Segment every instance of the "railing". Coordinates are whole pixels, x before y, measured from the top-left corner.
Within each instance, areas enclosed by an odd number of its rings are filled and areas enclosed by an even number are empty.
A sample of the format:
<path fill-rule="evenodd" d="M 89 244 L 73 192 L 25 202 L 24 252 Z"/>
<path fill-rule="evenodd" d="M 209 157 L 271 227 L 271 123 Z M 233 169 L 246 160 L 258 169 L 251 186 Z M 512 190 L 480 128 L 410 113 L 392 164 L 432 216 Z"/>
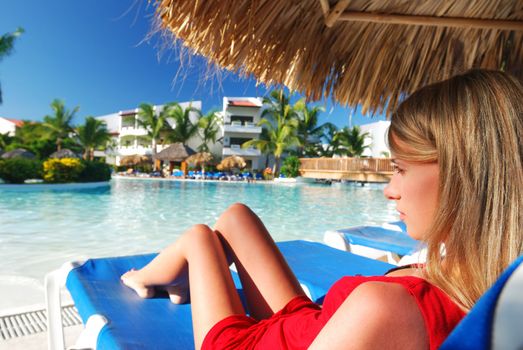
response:
<path fill-rule="evenodd" d="M 393 167 L 390 158 L 301 158 L 300 161 L 301 162 L 300 171 L 336 172 L 343 173 L 354 173 L 367 172 L 389 174 L 393 174 Z"/>

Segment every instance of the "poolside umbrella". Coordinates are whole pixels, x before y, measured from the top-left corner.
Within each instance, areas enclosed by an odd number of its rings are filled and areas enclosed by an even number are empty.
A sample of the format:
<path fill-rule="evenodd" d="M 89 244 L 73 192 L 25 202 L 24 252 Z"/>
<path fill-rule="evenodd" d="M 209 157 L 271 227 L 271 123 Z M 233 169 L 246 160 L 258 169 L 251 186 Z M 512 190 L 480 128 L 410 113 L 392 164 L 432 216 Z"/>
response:
<path fill-rule="evenodd" d="M 65 148 L 62 148 L 62 149 L 55 152 L 50 155 L 49 158 L 63 159 L 64 158 L 79 158 L 79 156 L 69 149 Z"/>
<path fill-rule="evenodd" d="M 1 155 L 1 158 L 5 159 L 9 159 L 18 157 L 30 159 L 34 159 L 35 155 L 27 150 L 22 148 L 19 148 L 5 153 Z"/>
<path fill-rule="evenodd" d="M 196 166 L 201 166 L 202 170 L 202 176 L 204 176 L 205 172 L 205 164 L 206 164 L 210 163 L 213 159 L 213 155 L 211 153 L 207 152 L 199 152 L 192 155 L 185 159 L 186 163 L 192 164 Z"/>
<path fill-rule="evenodd" d="M 249 0 L 241 1 L 213 0 L 202 1 L 184 0 L 155 0 L 157 27 L 169 33 L 166 37 L 172 43 L 180 41 L 194 53 L 205 56 L 210 62 L 245 76 L 252 75 L 266 85 L 282 84 L 315 100 L 330 96 L 342 104 L 361 105 L 363 114 L 368 111 L 394 110 L 401 98 L 422 86 L 471 68 L 504 69 L 523 80 L 523 15 L 521 0 L 438 1 L 370 0 L 355 1 L 345 0 Z"/>
<path fill-rule="evenodd" d="M 173 168 L 173 162 L 182 162 L 182 170 L 184 170 L 184 160 L 191 155 L 197 153 L 193 149 L 181 143 L 174 143 L 169 146 L 153 156 L 153 159 L 159 161 L 169 161 L 169 173 L 171 173 Z"/>
<path fill-rule="evenodd" d="M 149 156 L 143 155 L 139 155 L 135 155 L 125 156 L 121 158 L 120 163 L 120 165 L 125 166 L 132 166 L 140 164 L 147 163 L 151 161 L 151 157 Z"/>
<path fill-rule="evenodd" d="M 246 164 L 245 160 L 242 157 L 233 155 L 225 158 L 218 164 L 218 170 L 226 170 L 236 168 L 242 169 L 245 168 Z"/>

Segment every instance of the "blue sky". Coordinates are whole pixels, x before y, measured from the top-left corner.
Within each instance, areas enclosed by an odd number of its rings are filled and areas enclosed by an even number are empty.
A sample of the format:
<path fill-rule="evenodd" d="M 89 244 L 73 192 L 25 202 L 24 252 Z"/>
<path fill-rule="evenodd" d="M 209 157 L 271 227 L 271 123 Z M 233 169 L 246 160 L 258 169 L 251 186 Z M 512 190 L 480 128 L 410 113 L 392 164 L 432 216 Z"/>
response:
<path fill-rule="evenodd" d="M 255 79 L 245 79 L 228 72 L 223 72 L 221 79 L 206 79 L 207 64 L 205 58 L 194 56 L 180 60 L 177 52 L 173 50 L 163 52 L 158 48 L 161 41 L 158 35 L 146 40 L 152 26 L 153 7 L 147 1 L 127 0 L 106 1 L 102 0 L 76 1 L 56 0 L 15 0 L 0 3 L 0 34 L 14 31 L 18 27 L 24 27 L 25 33 L 16 41 L 14 53 L 0 61 L 0 78 L 4 101 L 0 108 L 0 116 L 17 119 L 42 120 L 45 115 L 51 113 L 50 102 L 56 98 L 63 100 L 68 108 L 81 107 L 73 123 L 80 124 L 87 115 L 98 116 L 136 107 L 143 102 L 158 104 L 175 101 L 202 100 L 203 113 L 213 108 L 221 108 L 223 96 L 265 96 L 268 90 L 262 85 L 256 86 Z M 339 127 L 348 125 L 351 109 L 334 105 L 329 101 L 320 101 L 327 111 L 322 114 L 321 122 L 331 121 Z M 357 111 L 352 118 L 352 125 L 364 124 L 375 121 L 384 117 L 363 117 Z"/>

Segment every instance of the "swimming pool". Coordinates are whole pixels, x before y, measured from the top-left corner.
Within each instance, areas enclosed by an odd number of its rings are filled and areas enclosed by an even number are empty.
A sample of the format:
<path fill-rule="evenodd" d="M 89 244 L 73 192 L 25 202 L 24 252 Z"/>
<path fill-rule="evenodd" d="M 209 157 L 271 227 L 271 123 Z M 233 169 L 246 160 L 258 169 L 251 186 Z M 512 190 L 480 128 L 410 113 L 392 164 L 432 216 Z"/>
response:
<path fill-rule="evenodd" d="M 394 203 L 386 200 L 382 193 L 383 185 L 333 185 L 297 184 L 291 185 L 256 183 L 247 183 L 113 179 L 110 186 L 97 189 L 58 191 L 34 191 L 30 192 L 0 191 L 0 280 L 16 277 L 43 281 L 44 274 L 58 267 L 65 261 L 86 257 L 124 255 L 157 251 L 172 241 L 186 229 L 196 223 L 213 224 L 223 210 L 233 203 L 242 202 L 250 206 L 263 220 L 276 241 L 299 239 L 321 241 L 324 231 L 366 224 L 377 224 L 398 220 Z"/>

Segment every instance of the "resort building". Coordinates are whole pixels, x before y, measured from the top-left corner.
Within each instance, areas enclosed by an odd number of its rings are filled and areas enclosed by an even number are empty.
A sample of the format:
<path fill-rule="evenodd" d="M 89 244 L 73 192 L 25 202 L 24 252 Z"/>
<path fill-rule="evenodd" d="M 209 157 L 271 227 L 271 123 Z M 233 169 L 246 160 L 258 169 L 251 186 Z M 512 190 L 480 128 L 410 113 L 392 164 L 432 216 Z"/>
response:
<path fill-rule="evenodd" d="M 112 136 L 111 146 L 104 152 L 95 152 L 95 156 L 101 156 L 106 157 L 106 163 L 119 165 L 122 157 L 134 155 L 152 155 L 152 144 L 150 140 L 147 136 L 147 131 L 138 122 L 138 117 L 139 108 L 129 110 L 124 110 L 114 113 L 97 117 L 96 118 L 105 122 L 108 130 Z M 192 107 L 201 110 L 201 101 L 187 102 L 179 103 L 182 108 Z M 200 145 L 201 141 L 197 135 L 189 140 L 188 146 L 195 149 Z M 164 144 L 160 140 L 156 151 L 159 152 L 169 145 L 168 143 Z M 191 111 L 190 116 L 191 121 L 195 122 L 199 119 L 197 113 Z M 154 108 L 157 114 L 163 110 L 163 105 L 156 105 Z M 167 119 L 168 123 L 174 127 L 174 120 Z"/>
<path fill-rule="evenodd" d="M 262 169 L 265 165 L 266 156 L 254 147 L 245 148 L 241 146 L 247 141 L 259 138 L 263 128 L 257 125 L 261 118 L 263 103 L 261 98 L 247 97 L 223 97 L 223 110 L 216 113 L 219 130 L 214 144 L 208 144 L 209 150 L 217 160 L 233 155 L 240 156 L 246 161 L 248 169 Z M 122 157 L 136 155 L 152 155 L 152 144 L 145 129 L 139 125 L 138 118 L 139 108 L 128 110 L 124 110 L 96 118 L 105 122 L 108 130 L 113 137 L 110 147 L 104 152 L 95 152 L 96 156 L 106 157 L 107 163 L 119 165 Z M 197 135 L 190 139 L 187 145 L 195 151 L 202 143 L 201 136 Z M 192 107 L 201 110 L 202 105 L 201 101 L 179 103 L 182 108 Z M 169 146 L 169 142 L 164 143 L 160 141 L 157 146 L 157 153 Z M 196 123 L 198 119 L 197 113 L 191 113 L 191 122 Z M 158 105 L 154 107 L 157 113 L 161 112 L 163 105 Z M 171 126 L 175 126 L 173 120 L 168 120 Z"/>
<path fill-rule="evenodd" d="M 361 133 L 369 133 L 365 140 L 365 145 L 368 145 L 369 147 L 365 149 L 363 155 L 367 157 L 379 158 L 390 157 L 390 150 L 388 147 L 386 142 L 387 132 L 390 125 L 390 121 L 379 121 L 377 122 L 361 125 L 360 126 Z"/>
<path fill-rule="evenodd" d="M 17 127 L 21 127 L 24 121 L 15 119 L 9 118 L 0 117 L 0 133 L 2 134 L 6 134 L 6 133 L 10 136 L 14 136 Z"/>
<path fill-rule="evenodd" d="M 240 156 L 246 160 L 247 164 L 247 168 L 260 169 L 264 166 L 265 156 L 257 149 L 253 147 L 246 148 L 242 148 L 242 144 L 250 140 L 258 138 L 262 131 L 262 127 L 258 126 L 261 116 L 263 104 L 261 98 L 243 97 L 223 97 L 223 110 L 216 113 L 221 123 L 220 128 L 222 143 L 222 148 L 221 152 L 222 158 L 233 155 Z"/>

